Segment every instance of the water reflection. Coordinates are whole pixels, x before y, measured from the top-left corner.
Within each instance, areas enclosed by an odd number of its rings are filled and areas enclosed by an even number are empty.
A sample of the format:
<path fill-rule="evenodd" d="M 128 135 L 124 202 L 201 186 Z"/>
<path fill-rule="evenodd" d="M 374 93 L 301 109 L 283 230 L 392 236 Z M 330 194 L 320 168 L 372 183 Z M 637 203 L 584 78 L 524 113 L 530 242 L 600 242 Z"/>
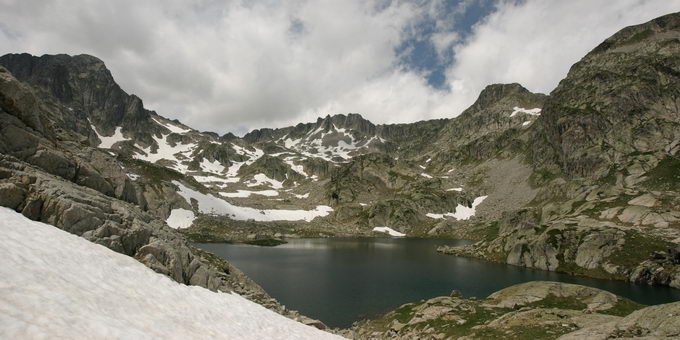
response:
<path fill-rule="evenodd" d="M 287 241 L 290 242 L 276 247 L 279 249 L 317 249 L 326 250 L 349 249 L 392 249 L 399 246 L 398 245 L 396 240 L 387 238 L 372 238 L 364 239 L 360 241 L 354 238 L 347 238 L 325 239 L 320 238 L 318 239 L 292 239 Z"/>
<path fill-rule="evenodd" d="M 321 320 L 332 327 L 348 327 L 354 321 L 389 311 L 404 303 L 448 294 L 454 289 L 461 291 L 465 297 L 485 297 L 493 292 L 517 283 L 538 280 L 569 282 L 601 288 L 646 304 L 655 304 L 680 300 L 680 290 L 663 287 L 640 286 L 618 281 L 599 280 L 487 262 L 473 259 L 438 254 L 433 250 L 440 245 L 460 245 L 470 243 L 466 241 L 422 239 L 388 238 L 362 239 L 347 238 L 343 239 L 291 239 L 287 244 L 275 247 L 267 247 L 221 244 L 197 244 L 198 247 L 222 256 L 237 266 L 283 304 L 304 314 Z"/>

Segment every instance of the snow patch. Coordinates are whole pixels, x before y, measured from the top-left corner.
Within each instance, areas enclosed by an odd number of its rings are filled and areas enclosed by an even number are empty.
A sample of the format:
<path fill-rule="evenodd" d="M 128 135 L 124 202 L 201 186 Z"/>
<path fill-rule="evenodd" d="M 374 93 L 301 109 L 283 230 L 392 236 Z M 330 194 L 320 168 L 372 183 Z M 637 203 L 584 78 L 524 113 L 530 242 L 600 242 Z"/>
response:
<path fill-rule="evenodd" d="M 338 336 L 299 323 L 269 310 L 234 293 L 213 292 L 201 287 L 180 284 L 163 275 L 156 273 L 131 257 L 120 254 L 49 225 L 33 221 L 7 208 L 0 208 L 1 232 L 0 245 L 2 288 L 0 322 L 0 337 L 6 339 L 147 339 L 151 338 L 168 339 L 343 339 Z"/>
<path fill-rule="evenodd" d="M 154 163 L 162 159 L 166 159 L 175 163 L 172 167 L 173 169 L 182 173 L 186 173 L 188 170 L 188 166 L 184 165 L 176 156 L 178 154 L 182 154 L 183 156 L 188 158 L 198 145 L 192 143 L 186 144 L 175 144 L 175 146 L 170 145 L 167 140 L 168 135 L 163 135 L 162 139 L 155 136 L 152 136 L 158 146 L 158 147 L 155 153 L 151 153 L 151 147 L 145 148 L 141 148 L 144 154 L 135 153 L 132 157 Z"/>
<path fill-rule="evenodd" d="M 225 169 L 225 167 L 220 163 L 217 160 L 213 161 L 208 161 L 210 160 L 204 158 L 199 165 L 204 172 L 208 172 L 217 174 L 221 174 Z"/>
<path fill-rule="evenodd" d="M 448 191 L 455 191 L 459 192 L 463 191 L 463 188 L 461 187 L 455 187 L 457 188 L 452 188 L 445 190 Z"/>
<path fill-rule="evenodd" d="M 433 178 L 432 176 L 426 173 L 421 173 L 421 176 L 429 179 Z"/>
<path fill-rule="evenodd" d="M 294 221 L 303 220 L 308 222 L 317 217 L 327 216 L 333 210 L 330 206 L 320 205 L 313 210 L 266 210 L 237 206 L 231 204 L 215 196 L 198 192 L 187 187 L 177 181 L 172 181 L 179 189 L 178 193 L 189 203 L 193 197 L 198 203 L 199 211 L 203 213 L 229 216 L 235 220 L 275 221 Z"/>
<path fill-rule="evenodd" d="M 187 228 L 191 226 L 195 218 L 193 211 L 179 208 L 172 210 L 170 215 L 165 222 L 172 228 L 176 229 L 180 229 Z"/>
<path fill-rule="evenodd" d="M 246 185 L 249 187 L 253 187 L 268 183 L 268 185 L 274 189 L 279 189 L 283 188 L 283 185 L 281 181 L 278 181 L 270 178 L 264 174 L 260 173 L 253 176 L 253 179 Z"/>
<path fill-rule="evenodd" d="M 214 176 L 192 176 L 195 180 L 201 183 L 235 183 L 239 182 L 239 178 L 225 178 Z"/>
<path fill-rule="evenodd" d="M 476 198 L 473 202 L 471 207 L 463 206 L 465 205 L 458 204 L 455 210 L 455 212 L 451 213 L 438 214 L 432 213 L 427 213 L 426 216 L 436 219 L 442 219 L 445 217 L 452 217 L 458 220 L 467 220 L 471 217 L 475 215 L 476 207 L 484 201 L 488 196 L 481 196 Z"/>
<path fill-rule="evenodd" d="M 100 148 L 110 149 L 114 144 L 118 142 L 132 140 L 129 138 L 125 138 L 122 133 L 122 127 L 116 127 L 113 136 L 103 136 L 99 134 L 95 126 L 91 125 L 92 130 L 96 133 L 101 142 L 97 147 Z"/>
<path fill-rule="evenodd" d="M 304 171 L 304 167 L 302 165 L 298 165 L 294 164 L 293 159 L 289 157 L 284 160 L 285 163 L 289 165 L 292 170 L 302 175 L 306 178 L 309 178 L 308 174 Z"/>
<path fill-rule="evenodd" d="M 398 237 L 403 237 L 407 235 L 403 233 L 402 233 L 388 227 L 384 226 L 382 227 L 375 227 L 374 226 L 373 231 L 387 233 L 391 236 Z"/>
<path fill-rule="evenodd" d="M 517 107 L 513 107 L 513 111 L 510 115 L 510 117 L 515 117 L 518 113 L 522 113 L 535 116 L 539 116 L 541 113 L 541 108 L 538 108 L 528 109 Z"/>
<path fill-rule="evenodd" d="M 191 131 L 191 129 L 184 129 L 180 127 L 173 124 L 167 123 L 165 123 L 152 117 L 153 120 L 158 124 L 166 128 L 172 132 L 172 133 L 183 134 Z"/>
<path fill-rule="evenodd" d="M 221 196 L 233 198 L 239 197 L 242 198 L 250 197 L 251 194 L 271 197 L 279 195 L 278 191 L 274 190 L 248 191 L 250 190 L 237 190 L 237 192 L 221 192 L 219 193 Z"/>

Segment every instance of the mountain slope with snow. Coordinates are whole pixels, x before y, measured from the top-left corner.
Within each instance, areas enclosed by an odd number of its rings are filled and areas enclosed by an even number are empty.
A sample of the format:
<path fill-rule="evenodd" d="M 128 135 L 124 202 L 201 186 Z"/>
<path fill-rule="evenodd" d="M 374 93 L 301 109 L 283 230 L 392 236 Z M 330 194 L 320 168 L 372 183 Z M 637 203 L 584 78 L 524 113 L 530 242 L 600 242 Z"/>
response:
<path fill-rule="evenodd" d="M 130 257 L 120 254 L 49 225 L 32 221 L 8 208 L 0 208 L 0 229 L 3 236 L 0 240 L 0 256 L 4 259 L 0 270 L 0 338 L 9 339 L 44 338 L 109 338 L 146 339 L 151 338 L 180 339 L 341 339 L 339 337 L 293 321 L 232 293 L 215 293 L 200 287 L 178 284 L 167 277 L 156 273 Z"/>

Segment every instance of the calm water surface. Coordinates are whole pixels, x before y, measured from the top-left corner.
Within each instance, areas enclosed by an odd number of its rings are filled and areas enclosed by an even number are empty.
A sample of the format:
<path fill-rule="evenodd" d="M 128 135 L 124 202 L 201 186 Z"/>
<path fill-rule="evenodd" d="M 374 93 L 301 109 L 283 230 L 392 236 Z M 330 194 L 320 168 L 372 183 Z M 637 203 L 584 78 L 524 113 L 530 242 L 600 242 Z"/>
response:
<path fill-rule="evenodd" d="M 585 285 L 600 288 L 644 304 L 655 304 L 680 301 L 680 291 L 673 288 L 641 286 L 623 282 L 576 277 L 547 271 L 536 270 L 435 253 L 435 247 L 441 245 L 461 245 L 470 243 L 466 241 L 396 238 L 374 238 L 362 239 L 348 238 L 344 239 L 291 239 L 288 244 L 275 247 L 264 247 L 236 244 L 195 244 L 200 248 L 214 253 L 226 259 L 242 270 L 281 303 L 310 317 L 319 319 L 331 327 L 348 327 L 353 322 L 364 318 L 377 316 L 405 303 L 450 294 L 451 290 L 458 289 L 466 297 L 485 297 L 496 291 L 514 284 L 537 280 L 558 281 Z"/>

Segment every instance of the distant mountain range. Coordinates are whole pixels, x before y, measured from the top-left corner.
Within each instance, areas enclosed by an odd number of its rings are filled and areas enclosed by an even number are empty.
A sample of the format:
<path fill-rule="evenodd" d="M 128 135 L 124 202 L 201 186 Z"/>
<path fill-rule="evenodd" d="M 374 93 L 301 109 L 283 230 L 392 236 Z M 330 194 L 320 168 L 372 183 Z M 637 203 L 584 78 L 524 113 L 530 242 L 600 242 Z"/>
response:
<path fill-rule="evenodd" d="M 121 90 L 102 61 L 92 56 L 10 54 L 0 57 L 0 204 L 131 256 L 181 282 L 216 288 L 222 285 L 235 287 L 233 272 L 224 273 L 225 263 L 215 264 L 215 257 L 192 249 L 185 240 L 267 242 L 295 236 L 377 236 L 388 230 L 394 235 L 465 238 L 479 241 L 471 246 L 440 251 L 528 267 L 680 288 L 680 194 L 680 14 L 671 14 L 640 25 L 628 27 L 610 37 L 573 66 L 567 76 L 550 95 L 532 93 L 518 84 L 495 84 L 483 89 L 475 103 L 455 118 L 377 126 L 358 114 L 339 114 L 285 128 L 254 130 L 242 137 L 198 131 L 144 108 L 142 100 Z M 247 295 L 263 297 L 265 293 L 249 283 Z"/>

